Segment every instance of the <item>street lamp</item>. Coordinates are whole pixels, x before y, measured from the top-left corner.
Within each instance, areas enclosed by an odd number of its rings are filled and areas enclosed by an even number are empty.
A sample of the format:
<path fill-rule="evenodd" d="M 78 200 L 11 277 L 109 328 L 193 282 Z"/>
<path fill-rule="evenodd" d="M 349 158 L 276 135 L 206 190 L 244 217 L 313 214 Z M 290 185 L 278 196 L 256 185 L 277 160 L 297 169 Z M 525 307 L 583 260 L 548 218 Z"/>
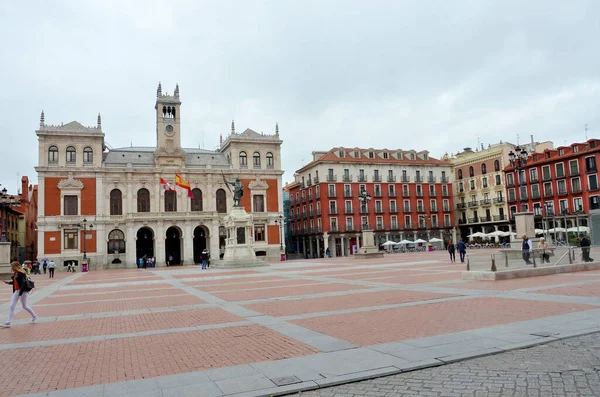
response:
<path fill-rule="evenodd" d="M 368 202 L 372 199 L 371 195 L 367 193 L 364 187 L 358 195 L 358 199 L 362 205 L 364 205 L 365 210 L 364 213 L 367 214 L 367 223 L 362 223 L 363 230 L 367 230 L 369 229 L 368 220 Z"/>
<path fill-rule="evenodd" d="M 1 192 L 2 194 L 1 198 L 2 212 L 2 233 L 0 239 L 1 242 L 7 242 L 6 235 L 6 228 L 7 208 L 10 207 L 20 205 L 20 202 L 16 200 L 14 196 L 8 196 L 6 187 L 4 187 Z"/>
<path fill-rule="evenodd" d="M 83 227 L 83 233 L 84 237 L 83 244 L 83 258 L 84 260 L 87 259 L 86 242 L 86 235 L 87 237 L 86 231 L 87 223 L 87 219 L 84 218 L 82 222 L 83 224 L 84 225 L 78 224 L 79 228 Z M 93 226 L 91 223 L 89 226 L 90 230 L 94 227 Z"/>
<path fill-rule="evenodd" d="M 422 215 L 418 216 L 424 221 L 426 230 L 427 237 L 428 241 L 430 238 L 429 221 L 431 220 L 431 216 L 429 215 Z"/>
<path fill-rule="evenodd" d="M 511 164 L 517 172 L 519 180 L 519 187 L 525 184 L 525 176 L 521 173 L 526 167 L 527 162 L 528 158 L 528 154 L 525 148 L 520 148 L 515 146 L 515 152 L 511 151 L 508 153 L 509 160 Z M 521 211 L 524 211 L 525 204 L 521 203 Z"/>

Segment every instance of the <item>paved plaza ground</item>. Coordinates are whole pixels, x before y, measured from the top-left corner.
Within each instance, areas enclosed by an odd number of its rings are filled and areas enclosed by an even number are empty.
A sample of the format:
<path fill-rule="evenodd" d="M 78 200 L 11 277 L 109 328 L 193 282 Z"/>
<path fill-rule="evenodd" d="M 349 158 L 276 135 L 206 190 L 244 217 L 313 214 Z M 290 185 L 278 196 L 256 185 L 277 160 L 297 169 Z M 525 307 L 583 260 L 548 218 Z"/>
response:
<path fill-rule="evenodd" d="M 0 329 L 0 348 L 5 356 L 0 363 L 0 396 L 28 395 L 45 396 L 178 396 L 267 395 L 289 393 L 439 365 L 525 347 L 600 330 L 600 271 L 594 271 L 503 281 L 462 281 L 463 264 L 450 264 L 444 251 L 389 255 L 372 261 L 343 258 L 283 262 L 260 268 L 224 270 L 183 267 L 140 270 L 97 271 L 81 274 L 58 273 L 52 281 L 43 276 L 34 276 L 38 289 L 29 299 L 40 318 L 36 324 L 29 324 L 26 313 L 19 311 L 11 329 Z M 11 291 L 9 285 L 2 292 L 1 316 L 6 316 Z"/>

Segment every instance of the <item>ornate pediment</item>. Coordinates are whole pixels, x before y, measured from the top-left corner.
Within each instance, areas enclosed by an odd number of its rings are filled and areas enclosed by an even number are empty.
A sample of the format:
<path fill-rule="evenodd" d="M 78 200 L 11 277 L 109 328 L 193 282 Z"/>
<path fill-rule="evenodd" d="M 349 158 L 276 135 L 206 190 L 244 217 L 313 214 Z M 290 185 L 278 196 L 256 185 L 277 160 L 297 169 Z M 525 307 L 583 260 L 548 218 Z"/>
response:
<path fill-rule="evenodd" d="M 68 176 L 70 177 L 67 179 L 60 180 L 57 186 L 60 190 L 69 189 L 75 189 L 79 190 L 83 189 L 84 185 L 82 181 L 78 180 L 72 178 L 72 176 Z"/>
<path fill-rule="evenodd" d="M 255 179 L 257 180 L 251 181 L 248 185 L 249 189 L 252 190 L 265 190 L 269 188 L 269 185 L 264 181 L 263 181 L 259 178 Z"/>

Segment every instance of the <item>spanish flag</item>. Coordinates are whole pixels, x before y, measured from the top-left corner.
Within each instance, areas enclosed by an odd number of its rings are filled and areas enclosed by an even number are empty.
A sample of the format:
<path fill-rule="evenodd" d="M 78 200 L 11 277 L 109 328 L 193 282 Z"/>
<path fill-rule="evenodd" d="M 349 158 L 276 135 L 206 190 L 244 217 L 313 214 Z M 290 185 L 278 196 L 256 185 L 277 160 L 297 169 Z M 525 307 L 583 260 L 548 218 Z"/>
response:
<path fill-rule="evenodd" d="M 188 195 L 189 199 L 194 197 L 190 184 L 178 174 L 176 174 L 175 184 L 180 187 L 187 190 L 188 191 Z"/>

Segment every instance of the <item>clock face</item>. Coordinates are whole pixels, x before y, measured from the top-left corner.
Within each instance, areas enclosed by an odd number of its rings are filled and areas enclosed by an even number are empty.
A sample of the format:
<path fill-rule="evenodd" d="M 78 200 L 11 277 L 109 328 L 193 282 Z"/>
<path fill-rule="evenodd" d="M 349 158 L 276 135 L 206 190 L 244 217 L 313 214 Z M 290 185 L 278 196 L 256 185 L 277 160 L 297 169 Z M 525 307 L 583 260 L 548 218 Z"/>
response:
<path fill-rule="evenodd" d="M 171 125 L 167 125 L 166 127 L 166 131 L 170 133 L 173 132 L 173 126 Z"/>

